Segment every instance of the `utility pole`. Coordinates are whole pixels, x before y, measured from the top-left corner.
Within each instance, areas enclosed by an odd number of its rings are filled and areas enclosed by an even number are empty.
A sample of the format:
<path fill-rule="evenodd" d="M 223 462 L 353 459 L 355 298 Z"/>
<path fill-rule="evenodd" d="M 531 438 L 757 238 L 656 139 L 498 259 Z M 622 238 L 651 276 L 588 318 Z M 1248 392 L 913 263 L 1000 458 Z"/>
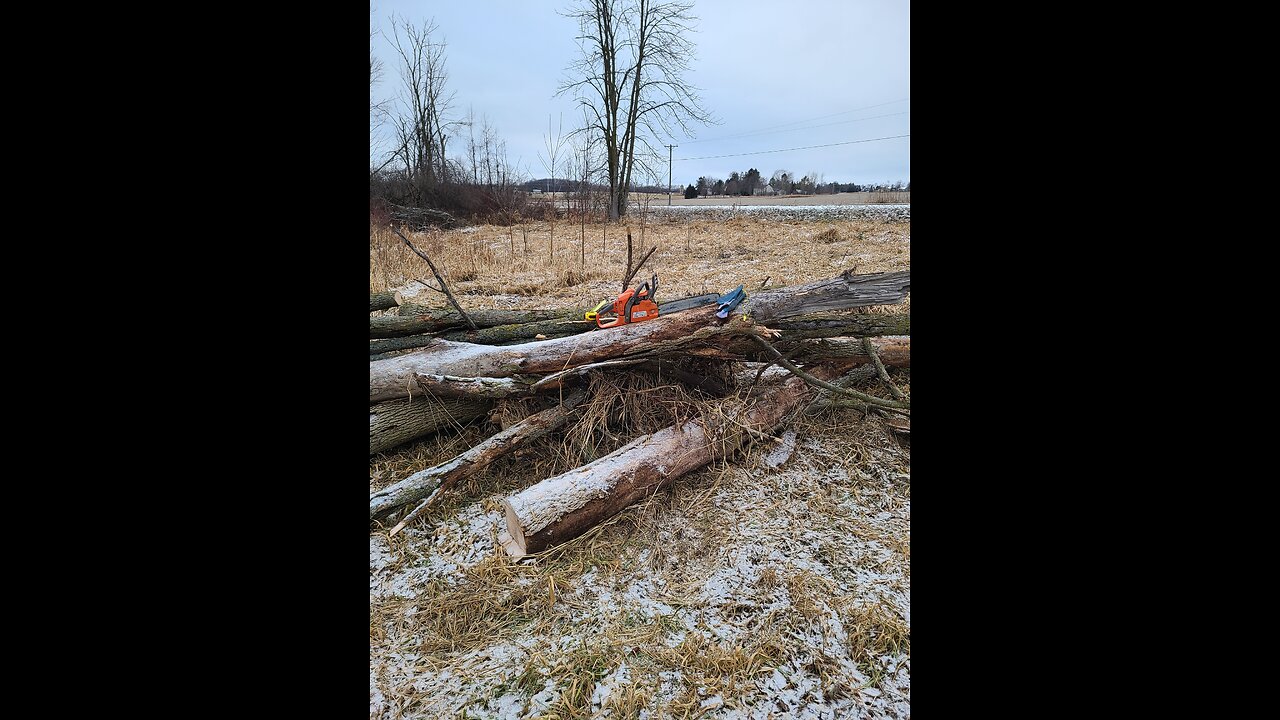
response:
<path fill-rule="evenodd" d="M 669 192 L 668 205 L 671 206 L 672 200 L 672 158 L 673 148 L 679 146 L 667 145 L 669 149 L 669 181 L 668 186 Z"/>

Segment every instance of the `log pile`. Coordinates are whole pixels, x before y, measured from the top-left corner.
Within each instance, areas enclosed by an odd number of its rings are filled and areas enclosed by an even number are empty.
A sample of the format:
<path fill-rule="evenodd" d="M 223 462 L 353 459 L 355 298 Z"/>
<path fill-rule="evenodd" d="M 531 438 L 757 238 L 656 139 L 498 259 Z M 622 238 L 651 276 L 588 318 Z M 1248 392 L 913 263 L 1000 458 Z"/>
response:
<path fill-rule="evenodd" d="M 473 423 L 509 401 L 532 404 L 533 414 L 448 461 L 406 477 L 370 496 L 370 522 L 400 521 L 393 533 L 417 516 L 449 487 L 478 473 L 518 448 L 529 448 L 594 421 L 581 417 L 599 379 L 634 373 L 656 374 L 701 398 L 678 422 L 652 432 L 625 432 L 609 453 L 552 477 L 531 476 L 526 487 L 503 498 L 506 521 L 500 540 L 508 553 L 518 558 L 569 541 L 672 481 L 715 460 L 727 458 L 768 435 L 804 408 L 852 407 L 890 417 L 889 426 L 909 430 L 909 397 L 895 385 L 889 369 L 910 367 L 909 312 L 867 312 L 866 308 L 903 303 L 910 289 L 910 271 L 856 275 L 847 272 L 833 279 L 754 293 L 723 320 L 714 304 L 602 331 L 582 319 L 582 311 L 458 311 L 405 303 L 394 316 L 370 317 L 370 452 L 372 456 L 441 429 Z M 371 309 L 387 309 L 385 293 L 371 297 Z"/>

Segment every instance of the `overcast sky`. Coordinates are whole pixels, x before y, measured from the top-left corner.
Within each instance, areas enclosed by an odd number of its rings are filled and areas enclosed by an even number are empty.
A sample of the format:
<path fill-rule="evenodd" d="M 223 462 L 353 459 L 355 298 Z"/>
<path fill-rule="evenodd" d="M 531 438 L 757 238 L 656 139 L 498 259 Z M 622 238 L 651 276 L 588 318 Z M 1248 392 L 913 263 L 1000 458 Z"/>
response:
<path fill-rule="evenodd" d="M 721 123 L 696 129 L 695 137 L 658 140 L 654 145 L 676 144 L 673 183 L 680 188 L 702 175 L 724 179 L 734 170 L 759 169 L 766 180 L 778 168 L 795 174 L 821 173 L 825 181 L 868 183 L 910 181 L 910 137 L 809 149 L 790 149 L 910 134 L 910 0 L 806 0 L 799 2 L 740 0 L 696 0 L 695 69 L 685 78 L 699 89 L 704 105 Z M 562 114 L 566 132 L 582 122 L 572 96 L 554 96 L 578 53 L 575 22 L 558 14 L 569 8 L 569 1 L 473 0 L 468 1 L 374 0 L 370 24 L 389 36 L 392 12 L 419 23 L 431 17 L 440 28 L 435 38 L 447 41 L 448 88 L 456 93 L 452 113 L 460 118 L 472 107 L 477 117 L 486 116 L 507 143 L 509 160 L 531 178 L 548 176 L 540 160 L 550 116 L 554 124 Z M 396 56 L 381 33 L 371 41 L 373 52 L 386 65 L 381 82 L 374 88 L 374 98 L 396 96 L 400 79 Z M 465 140 L 453 140 L 449 153 L 461 155 Z M 716 158 L 768 150 L 787 151 Z M 667 183 L 665 161 L 659 184 Z M 376 131 L 371 144 L 385 143 Z"/>

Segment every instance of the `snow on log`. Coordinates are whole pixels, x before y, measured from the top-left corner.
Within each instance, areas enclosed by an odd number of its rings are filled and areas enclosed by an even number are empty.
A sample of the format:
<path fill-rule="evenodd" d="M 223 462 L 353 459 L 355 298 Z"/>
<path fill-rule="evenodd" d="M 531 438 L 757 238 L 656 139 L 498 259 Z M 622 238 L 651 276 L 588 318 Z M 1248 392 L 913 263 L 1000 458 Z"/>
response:
<path fill-rule="evenodd" d="M 370 520 L 428 496 L 439 489 L 445 489 L 481 471 L 497 459 L 529 441 L 540 438 L 563 425 L 587 396 L 586 390 L 578 390 L 566 397 L 562 403 L 532 415 L 448 461 L 414 474 L 388 487 L 370 494 Z"/>
<path fill-rule="evenodd" d="M 726 323 L 715 318 L 716 306 L 693 309 L 644 322 L 586 334 L 506 346 L 489 346 L 440 340 L 418 351 L 370 363 L 370 403 L 406 396 L 414 374 L 451 375 L 466 377 L 508 377 L 515 374 L 538 374 L 562 371 L 575 366 L 647 353 L 656 354 L 706 344 L 710 339 L 733 335 L 768 334 L 753 320 L 794 317 L 818 311 L 843 309 L 901 301 L 910 287 L 909 271 L 846 277 L 753 294 Z M 374 321 L 405 318 L 370 318 Z"/>
<path fill-rule="evenodd" d="M 499 537 L 507 553 L 517 558 L 569 540 L 621 511 L 629 505 L 655 492 L 665 483 L 750 444 L 755 434 L 769 432 L 810 395 L 810 388 L 799 378 L 794 377 L 759 389 L 747 400 L 732 399 L 695 419 L 640 437 L 614 452 L 587 465 L 544 480 L 503 500 L 507 530 Z M 810 372 L 825 381 L 840 376 L 842 366 L 823 366 Z"/>

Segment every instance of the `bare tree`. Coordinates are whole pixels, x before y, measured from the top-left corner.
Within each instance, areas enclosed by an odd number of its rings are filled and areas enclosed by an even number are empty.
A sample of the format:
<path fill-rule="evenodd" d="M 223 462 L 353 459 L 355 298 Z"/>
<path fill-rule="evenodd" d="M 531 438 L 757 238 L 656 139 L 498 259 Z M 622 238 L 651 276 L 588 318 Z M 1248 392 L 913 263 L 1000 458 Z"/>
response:
<path fill-rule="evenodd" d="M 454 99 L 454 93 L 446 93 L 445 43 L 432 39 L 438 28 L 431 19 L 416 27 L 408 19 L 392 17 L 392 42 L 400 59 L 403 84 L 401 95 L 402 111 L 393 121 L 397 136 L 397 153 L 403 162 L 414 201 L 421 204 L 427 193 L 448 177 L 449 165 L 445 154 L 448 135 L 457 124 L 444 119 Z"/>
<path fill-rule="evenodd" d="M 581 266 L 585 271 L 585 223 L 587 216 L 592 209 L 592 186 L 597 170 L 595 163 L 596 147 L 596 136 L 589 133 L 581 133 L 571 144 L 571 175 L 577 183 L 576 203 L 580 221 Z"/>
<path fill-rule="evenodd" d="M 378 130 L 387 116 L 390 102 L 386 99 L 375 101 L 374 89 L 382 80 L 385 71 L 383 61 L 375 55 L 372 41 L 379 31 L 371 21 L 370 30 L 370 127 L 370 166 L 374 164 L 375 148 L 380 142 Z M 376 174 L 391 161 L 387 160 L 378 169 L 371 172 L 371 177 Z M 371 3 L 370 8 L 371 17 L 375 12 L 375 8 Z"/>
<path fill-rule="evenodd" d="M 573 77 L 560 87 L 558 94 L 573 93 L 592 119 L 585 132 L 597 134 L 604 147 L 609 188 L 609 220 L 616 220 L 627 213 L 627 194 L 636 164 L 645 165 L 642 155 L 659 156 L 649 140 L 675 136 L 676 129 L 686 136 L 691 135 L 689 124 L 714 122 L 691 86 L 682 78 L 694 56 L 694 46 L 687 36 L 692 33 L 692 1 L 614 0 L 578 0 L 568 16 L 578 20 L 580 57 L 569 69 Z"/>
<path fill-rule="evenodd" d="M 381 79 L 384 72 L 383 62 L 374 53 L 372 43 L 373 38 L 378 34 L 377 28 L 371 25 L 370 32 L 370 106 L 371 119 L 375 116 L 377 112 L 383 105 L 383 103 L 375 103 L 373 99 L 373 91 L 375 86 Z M 374 8 L 371 3 L 371 16 L 374 12 Z"/>
<path fill-rule="evenodd" d="M 558 168 L 557 158 L 560 154 L 565 140 L 563 132 L 563 117 L 561 116 L 559 124 L 553 136 L 550 115 L 548 122 L 548 133 L 544 138 L 544 143 L 547 153 L 545 158 L 539 152 L 539 159 L 549 174 L 552 185 L 556 184 L 555 176 Z M 548 199 L 551 211 L 550 226 L 550 259 L 554 259 L 554 231 L 557 208 L 552 194 Z M 550 187 L 546 187 L 547 192 L 553 193 Z"/>

